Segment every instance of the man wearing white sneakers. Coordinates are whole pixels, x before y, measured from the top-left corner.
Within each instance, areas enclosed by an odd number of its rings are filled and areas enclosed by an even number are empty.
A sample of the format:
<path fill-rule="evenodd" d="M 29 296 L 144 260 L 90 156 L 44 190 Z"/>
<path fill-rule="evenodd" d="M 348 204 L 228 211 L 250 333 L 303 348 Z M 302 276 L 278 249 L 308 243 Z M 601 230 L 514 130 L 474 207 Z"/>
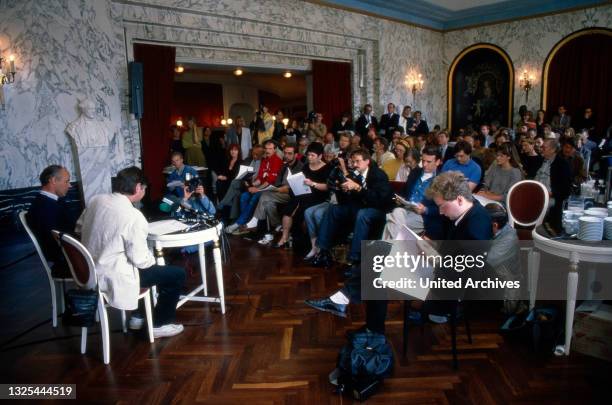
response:
<path fill-rule="evenodd" d="M 107 296 L 111 306 L 123 310 L 135 310 L 138 306 L 140 288 L 147 288 L 155 285 L 159 294 L 153 317 L 153 333 L 155 338 L 174 336 L 184 331 L 181 324 L 174 324 L 177 303 L 185 280 L 185 273 L 182 268 L 174 266 L 160 266 L 155 264 L 155 260 L 147 245 L 148 223 L 143 214 L 131 204 L 142 200 L 146 191 L 146 181 L 141 170 L 136 167 L 130 167 L 120 171 L 117 175 L 114 193 L 97 195 L 92 198 L 77 223 L 77 230 L 82 236 L 82 242 L 90 252 L 95 262 L 99 287 Z M 133 317 L 130 321 L 130 329 L 139 329 L 144 324 L 141 317 Z"/>

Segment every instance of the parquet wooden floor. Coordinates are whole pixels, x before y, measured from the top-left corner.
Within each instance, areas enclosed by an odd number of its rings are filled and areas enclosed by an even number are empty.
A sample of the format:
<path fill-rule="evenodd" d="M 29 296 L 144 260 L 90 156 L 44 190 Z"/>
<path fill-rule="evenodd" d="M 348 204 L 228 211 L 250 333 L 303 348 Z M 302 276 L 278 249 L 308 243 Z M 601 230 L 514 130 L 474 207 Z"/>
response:
<path fill-rule="evenodd" d="M 76 383 L 79 403 L 144 403 L 270 404 L 330 404 L 351 403 L 348 398 L 340 399 L 327 381 L 327 375 L 334 367 L 338 351 L 345 342 L 345 331 L 361 326 L 365 314 L 360 306 L 352 306 L 349 319 L 342 319 L 312 310 L 303 304 L 304 298 L 324 296 L 339 286 L 341 278 L 337 271 L 316 269 L 301 264 L 290 252 L 261 247 L 255 243 L 232 237 L 231 262 L 224 266 L 228 312 L 222 316 L 217 305 L 190 303 L 178 310 L 179 321 L 186 325 L 185 333 L 174 338 L 157 340 L 151 345 L 140 333 L 121 334 L 116 310 L 112 322 L 111 365 L 105 366 L 102 361 L 100 336 L 95 328 L 89 337 L 87 355 L 80 355 L 78 329 L 59 327 L 55 331 L 45 320 L 50 317 L 48 287 L 35 257 L 0 272 L 0 314 L 3 327 L 0 333 L 0 383 Z M 473 343 L 468 345 L 463 329 L 459 328 L 460 369 L 456 372 L 451 368 L 449 331 L 446 325 L 425 326 L 424 332 L 411 328 L 409 350 L 405 359 L 401 357 L 402 316 L 400 303 L 391 303 L 386 330 L 396 353 L 395 375 L 385 381 L 382 390 L 366 403 L 406 404 L 421 403 L 493 404 L 508 403 L 604 403 L 612 375 L 612 364 L 574 353 L 568 358 L 535 359 L 522 345 L 506 341 L 496 332 L 503 319 L 494 305 L 481 305 L 472 318 Z M 36 325 L 31 331 L 17 339 L 9 339 Z M 215 285 L 214 277 L 209 277 L 209 284 Z"/>

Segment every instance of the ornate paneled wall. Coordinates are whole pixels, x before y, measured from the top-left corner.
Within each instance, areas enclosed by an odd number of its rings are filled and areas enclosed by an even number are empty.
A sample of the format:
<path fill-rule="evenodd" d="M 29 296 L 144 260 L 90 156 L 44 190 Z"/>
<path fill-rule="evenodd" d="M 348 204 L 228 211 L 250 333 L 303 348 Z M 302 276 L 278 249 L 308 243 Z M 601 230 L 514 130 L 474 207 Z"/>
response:
<path fill-rule="evenodd" d="M 443 67 L 446 73 L 454 58 L 464 49 L 474 44 L 481 43 L 491 43 L 500 47 L 509 55 L 515 70 L 514 113 L 514 121 L 518 122 L 519 118 L 516 113 L 521 105 L 525 104 L 524 92 L 520 89 L 519 84 L 520 73 L 525 69 L 535 73 L 537 79 L 534 87 L 529 94 L 528 107 L 534 111 L 540 108 L 542 85 L 542 72 L 547 55 L 559 40 L 573 32 L 590 27 L 605 27 L 612 28 L 612 5 L 584 9 L 572 12 L 516 21 L 444 33 L 444 50 Z"/>

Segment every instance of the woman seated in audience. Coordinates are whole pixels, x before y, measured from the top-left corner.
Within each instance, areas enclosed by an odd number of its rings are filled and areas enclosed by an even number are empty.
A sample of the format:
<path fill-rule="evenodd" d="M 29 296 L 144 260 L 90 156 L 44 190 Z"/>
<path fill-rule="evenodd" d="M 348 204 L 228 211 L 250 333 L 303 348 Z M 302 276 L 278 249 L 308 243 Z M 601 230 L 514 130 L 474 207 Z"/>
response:
<path fill-rule="evenodd" d="M 372 154 L 372 159 L 378 166 L 378 167 L 382 169 L 385 163 L 391 160 L 395 160 L 395 155 L 389 151 L 389 143 L 387 139 L 383 137 L 379 137 L 374 140 L 373 148 L 374 150 L 374 154 Z"/>
<path fill-rule="evenodd" d="M 358 133 L 354 133 L 351 137 L 350 139 L 349 152 L 356 150 L 361 148 L 361 137 Z"/>
<path fill-rule="evenodd" d="M 495 144 L 498 146 L 508 142 L 511 140 L 509 133 L 509 132 L 506 128 L 502 128 L 499 132 L 495 137 Z"/>
<path fill-rule="evenodd" d="M 563 142 L 563 140 L 568 139 L 575 140 L 576 138 L 576 133 L 574 129 L 575 128 L 569 127 L 567 128 L 566 128 L 560 141 Z"/>
<path fill-rule="evenodd" d="M 535 140 L 528 138 L 523 138 L 521 145 L 522 150 L 521 157 L 522 165 L 526 173 L 526 179 L 533 179 L 543 162 L 543 157 L 538 154 L 535 149 Z"/>
<path fill-rule="evenodd" d="M 240 146 L 237 144 L 231 144 L 227 150 L 224 162 L 222 164 L 217 175 L 217 180 L 216 187 L 218 199 L 222 200 L 227 192 L 229 185 L 236 177 L 239 171 L 240 165 L 242 161 Z"/>
<path fill-rule="evenodd" d="M 410 168 L 407 163 L 408 152 L 410 149 L 408 143 L 402 139 L 395 146 L 393 153 L 396 158 L 388 160 L 382 165 L 382 170 L 386 173 L 390 181 L 398 181 L 405 182 L 410 171 Z"/>
<path fill-rule="evenodd" d="M 482 190 L 476 194 L 495 201 L 504 202 L 508 192 L 513 185 L 523 179 L 523 175 L 518 164 L 513 157 L 512 145 L 509 143 L 505 143 L 497 147 L 497 154 L 496 161 L 487 171 L 485 175 L 484 184 Z"/>
<path fill-rule="evenodd" d="M 316 142 L 312 142 L 308 147 L 306 154 L 308 164 L 304 166 L 302 172 L 305 178 L 304 184 L 310 187 L 312 192 L 308 194 L 294 195 L 293 190 L 289 191 L 291 199 L 281 210 L 282 220 L 282 235 L 278 242 L 273 246 L 277 248 L 291 248 L 291 243 L 290 232 L 294 222 L 301 223 L 303 220 L 305 210 L 310 207 L 321 203 L 327 200 L 328 194 L 327 178 L 330 176 L 331 166 L 322 161 L 323 149 L 323 144 Z"/>

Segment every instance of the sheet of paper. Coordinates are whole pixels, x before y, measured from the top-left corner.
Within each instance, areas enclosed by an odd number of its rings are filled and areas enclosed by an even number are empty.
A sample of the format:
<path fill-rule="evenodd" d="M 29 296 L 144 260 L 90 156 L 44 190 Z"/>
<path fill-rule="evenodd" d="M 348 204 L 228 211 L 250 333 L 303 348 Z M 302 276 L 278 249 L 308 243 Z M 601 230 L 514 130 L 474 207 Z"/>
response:
<path fill-rule="evenodd" d="M 473 194 L 473 197 L 480 202 L 480 203 L 483 207 L 491 203 L 495 204 L 502 205 L 500 202 L 493 200 L 477 194 Z"/>
<path fill-rule="evenodd" d="M 269 191 L 275 190 L 279 189 L 275 186 L 273 185 L 269 185 L 259 191 Z"/>
<path fill-rule="evenodd" d="M 167 182 L 167 186 L 168 188 L 183 187 L 183 182 L 179 180 L 175 180 L 168 183 Z"/>
<path fill-rule="evenodd" d="M 168 220 L 163 220 L 149 223 L 149 234 L 156 235 L 162 235 L 183 230 L 189 226 L 172 218 Z"/>
<path fill-rule="evenodd" d="M 395 194 L 395 199 L 401 204 L 407 208 L 412 209 L 414 209 L 416 206 L 417 208 L 417 203 L 404 199 L 404 198 L 397 194 Z"/>
<path fill-rule="evenodd" d="M 253 171 L 253 167 L 244 165 L 240 165 L 239 171 L 236 177 L 236 179 L 241 179 L 248 173 L 252 173 Z"/>
<path fill-rule="evenodd" d="M 310 187 L 304 184 L 305 177 L 303 173 L 299 172 L 300 173 L 292 174 L 287 177 L 287 181 L 293 192 L 297 196 L 305 194 L 309 194 L 313 192 Z"/>

